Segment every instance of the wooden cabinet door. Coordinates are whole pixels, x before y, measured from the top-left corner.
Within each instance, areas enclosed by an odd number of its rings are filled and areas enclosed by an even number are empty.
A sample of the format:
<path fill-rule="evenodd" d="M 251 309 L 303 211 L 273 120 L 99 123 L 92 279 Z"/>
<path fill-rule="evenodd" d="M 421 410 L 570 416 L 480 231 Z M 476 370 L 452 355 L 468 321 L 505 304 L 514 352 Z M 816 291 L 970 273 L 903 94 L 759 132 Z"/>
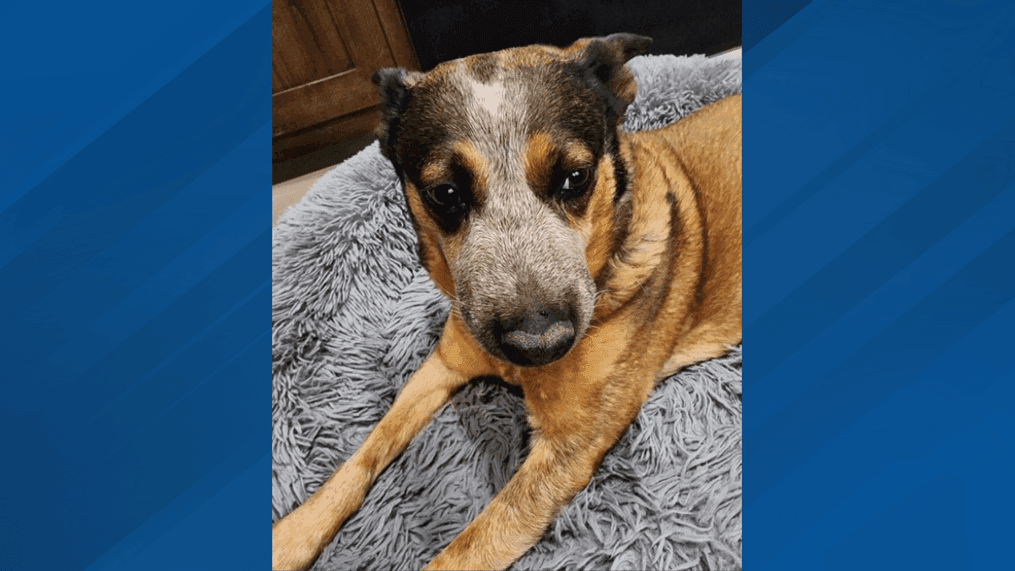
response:
<path fill-rule="evenodd" d="M 415 67 L 415 60 L 406 34 L 393 0 L 273 0 L 273 138 L 286 137 L 320 124 L 373 107 L 378 103 L 377 92 L 368 77 L 377 68 L 389 66 Z"/>

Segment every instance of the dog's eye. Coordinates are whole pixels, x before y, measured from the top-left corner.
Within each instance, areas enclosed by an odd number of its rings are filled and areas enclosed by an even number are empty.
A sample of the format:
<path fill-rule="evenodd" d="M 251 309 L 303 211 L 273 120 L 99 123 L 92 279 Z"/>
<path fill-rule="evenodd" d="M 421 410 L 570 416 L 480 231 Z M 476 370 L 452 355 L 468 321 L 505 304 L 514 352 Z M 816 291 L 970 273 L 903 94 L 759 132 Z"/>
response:
<path fill-rule="evenodd" d="M 590 174 L 588 169 L 578 169 L 568 173 L 560 185 L 559 190 L 559 194 L 564 198 L 571 198 L 579 195 L 585 190 L 590 178 Z"/>
<path fill-rule="evenodd" d="M 428 189 L 425 196 L 433 209 L 442 215 L 453 214 L 460 208 L 464 207 L 464 197 L 462 192 L 453 185 L 449 184 L 443 184 Z"/>

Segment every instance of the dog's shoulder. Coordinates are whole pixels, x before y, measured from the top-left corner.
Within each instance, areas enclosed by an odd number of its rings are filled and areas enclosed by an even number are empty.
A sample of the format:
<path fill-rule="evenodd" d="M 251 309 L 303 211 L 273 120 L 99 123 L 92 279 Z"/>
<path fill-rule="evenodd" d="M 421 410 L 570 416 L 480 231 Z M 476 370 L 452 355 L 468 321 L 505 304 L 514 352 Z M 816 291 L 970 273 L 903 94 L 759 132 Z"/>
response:
<path fill-rule="evenodd" d="M 739 180 L 741 169 L 742 143 L 742 95 L 735 94 L 708 105 L 666 127 L 656 130 L 631 133 L 630 140 L 634 144 L 635 154 L 656 156 L 662 163 L 671 158 L 678 162 L 680 168 L 693 178 L 703 177 L 711 180 L 722 174 L 731 177 L 728 182 L 732 185 Z M 638 157 L 640 163 L 644 163 L 645 157 Z"/>
<path fill-rule="evenodd" d="M 730 135 L 739 136 L 742 130 L 742 95 L 738 93 L 726 97 L 703 107 L 669 125 L 655 130 L 639 131 L 632 133 L 634 138 L 656 141 L 668 141 L 676 144 L 685 139 L 702 140 L 702 136 L 712 136 L 722 138 Z"/>

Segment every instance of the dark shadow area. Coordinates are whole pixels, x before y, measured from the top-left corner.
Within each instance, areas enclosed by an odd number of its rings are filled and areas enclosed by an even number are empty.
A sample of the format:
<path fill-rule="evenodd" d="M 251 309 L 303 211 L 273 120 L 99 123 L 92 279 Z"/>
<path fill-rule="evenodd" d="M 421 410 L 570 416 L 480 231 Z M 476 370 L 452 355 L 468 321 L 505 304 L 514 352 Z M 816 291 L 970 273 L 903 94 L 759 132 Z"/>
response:
<path fill-rule="evenodd" d="M 450 0 L 399 0 L 400 5 L 421 69 L 428 70 L 441 62 L 469 55 L 536 43 L 566 45 L 581 37 L 605 35 L 617 32 L 628 32 L 651 36 L 654 41 L 649 54 L 716 54 L 741 45 L 741 2 L 728 0 L 650 0 L 642 2 L 615 0 L 586 1 L 556 0 L 548 2 L 540 0 L 521 0 L 509 2 L 494 0 L 476 0 L 469 2 Z"/>

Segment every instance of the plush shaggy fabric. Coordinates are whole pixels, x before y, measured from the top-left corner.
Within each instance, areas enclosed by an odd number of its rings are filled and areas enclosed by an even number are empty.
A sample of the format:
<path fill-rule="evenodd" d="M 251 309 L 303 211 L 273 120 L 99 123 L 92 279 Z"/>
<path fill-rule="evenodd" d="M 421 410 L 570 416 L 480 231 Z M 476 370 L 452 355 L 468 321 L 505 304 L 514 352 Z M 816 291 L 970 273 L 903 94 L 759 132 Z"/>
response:
<path fill-rule="evenodd" d="M 392 166 L 380 156 L 376 143 L 323 176 L 302 201 L 284 214 L 273 234 L 273 427 L 272 520 L 276 520 L 304 502 L 357 447 L 391 404 L 398 390 L 433 348 L 448 312 L 448 302 L 437 293 L 414 254 L 415 238 Z M 513 569 L 659 569 L 732 570 L 741 568 L 741 349 L 735 346 L 726 357 L 693 366 L 660 383 L 628 431 L 606 457 L 590 484 L 562 512 L 538 544 L 515 563 Z M 521 393 L 494 379 L 479 379 L 461 390 L 408 447 L 379 477 L 359 511 L 349 518 L 313 569 L 418 569 L 439 552 L 480 512 L 525 459 L 528 435 Z M 706 104 L 741 90 L 740 59 L 714 61 L 703 57 L 643 56 L 629 62 L 638 82 L 638 97 L 627 113 L 625 128 L 632 130 L 662 127 Z"/>

